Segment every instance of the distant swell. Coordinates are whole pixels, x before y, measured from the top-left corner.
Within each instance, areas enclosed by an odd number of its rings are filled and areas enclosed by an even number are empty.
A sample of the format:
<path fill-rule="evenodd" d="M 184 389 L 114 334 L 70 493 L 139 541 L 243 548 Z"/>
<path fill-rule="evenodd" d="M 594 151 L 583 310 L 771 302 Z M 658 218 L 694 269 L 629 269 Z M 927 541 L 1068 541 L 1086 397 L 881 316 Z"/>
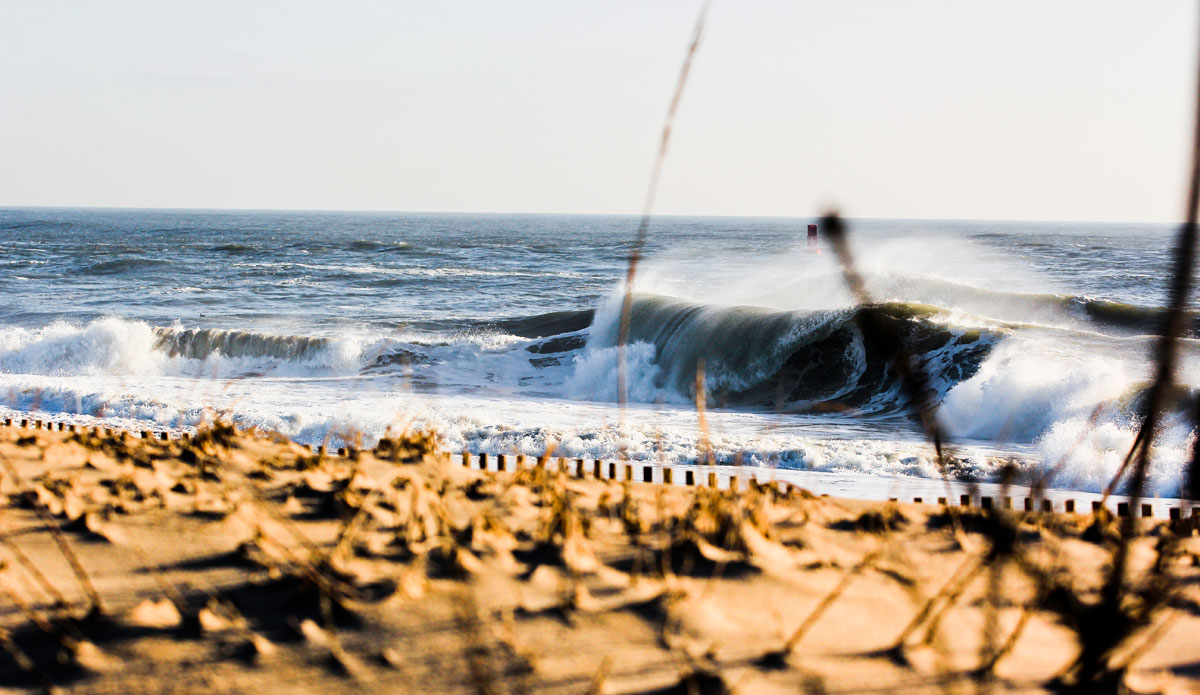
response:
<path fill-rule="evenodd" d="M 497 320 L 490 323 L 503 332 L 525 338 L 540 338 L 578 331 L 588 328 L 594 318 L 594 312 L 590 310 L 552 312 L 531 316 Z"/>
<path fill-rule="evenodd" d="M 240 254 L 249 253 L 255 250 L 253 246 L 237 243 L 227 243 L 210 247 L 210 250 L 220 252 L 235 254 Z"/>
<path fill-rule="evenodd" d="M 884 296 L 901 297 L 939 306 L 964 310 L 974 314 L 1017 323 L 1038 323 L 1058 326 L 1064 318 L 1081 321 L 1100 331 L 1115 330 L 1123 333 L 1156 334 L 1161 331 L 1166 309 L 1096 298 L 1084 295 L 1009 292 L 977 288 L 969 285 L 932 278 L 882 276 L 873 280 L 882 286 Z M 1188 312 L 1185 323 L 1185 336 L 1200 339 L 1200 313 Z"/>
<path fill-rule="evenodd" d="M 1138 332 L 1144 334 L 1157 334 L 1163 329 L 1166 310 L 1158 307 L 1148 307 L 1086 297 L 1070 297 L 1063 300 L 1082 311 L 1091 320 L 1099 324 Z M 1195 338 L 1200 337 L 1200 316 L 1193 312 L 1187 312 L 1184 329 L 1186 337 Z"/>
<path fill-rule="evenodd" d="M 347 248 L 352 251 L 403 251 L 411 249 L 412 245 L 408 242 L 384 241 L 360 239 L 348 243 Z"/>
<path fill-rule="evenodd" d="M 160 266 L 169 265 L 169 261 L 143 258 L 123 258 L 93 264 L 83 269 L 84 273 L 96 275 L 113 275 Z"/>

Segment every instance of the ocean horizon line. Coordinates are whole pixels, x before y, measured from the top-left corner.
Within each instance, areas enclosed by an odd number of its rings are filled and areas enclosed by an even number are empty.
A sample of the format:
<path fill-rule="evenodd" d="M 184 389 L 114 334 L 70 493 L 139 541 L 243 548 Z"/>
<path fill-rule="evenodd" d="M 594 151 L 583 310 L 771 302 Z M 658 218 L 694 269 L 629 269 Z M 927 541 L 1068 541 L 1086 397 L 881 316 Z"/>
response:
<path fill-rule="evenodd" d="M 463 217 L 572 217 L 640 219 L 642 213 L 527 211 L 486 211 L 373 209 L 240 207 L 200 207 L 89 205 L 32 205 L 0 204 L 0 211 L 80 211 L 201 213 L 208 214 L 234 213 L 239 214 L 255 213 L 274 214 L 342 214 Z M 881 221 L 913 222 L 1010 223 L 1081 225 L 1122 225 L 1173 228 L 1183 223 L 1178 221 L 1146 220 L 1055 219 L 982 217 L 976 218 L 946 217 L 845 216 L 847 220 L 868 222 Z M 650 219 L 767 220 L 816 221 L 821 214 L 804 215 L 673 213 L 653 213 Z"/>

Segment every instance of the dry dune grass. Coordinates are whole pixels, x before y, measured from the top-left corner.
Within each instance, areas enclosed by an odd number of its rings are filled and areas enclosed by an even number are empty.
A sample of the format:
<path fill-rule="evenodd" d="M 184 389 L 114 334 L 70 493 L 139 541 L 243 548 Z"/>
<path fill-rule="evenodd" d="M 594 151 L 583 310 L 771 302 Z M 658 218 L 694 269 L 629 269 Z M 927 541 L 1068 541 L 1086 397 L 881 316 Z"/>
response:
<path fill-rule="evenodd" d="M 217 424 L 188 441 L 7 429 L 0 432 L 0 452 L 6 508 L 0 568 L 0 689 L 92 693 L 177 692 L 711 693 L 836 692 L 1200 692 L 1200 543 L 1190 522 L 1144 523 L 1127 547 L 1128 579 L 1114 604 L 1104 594 L 1122 532 L 1112 518 L 969 510 L 835 500 L 758 484 L 742 492 L 585 479 L 538 466 L 501 474 L 469 470 L 435 451 L 432 435 L 405 435 L 348 458 L 321 457 L 287 440 Z"/>

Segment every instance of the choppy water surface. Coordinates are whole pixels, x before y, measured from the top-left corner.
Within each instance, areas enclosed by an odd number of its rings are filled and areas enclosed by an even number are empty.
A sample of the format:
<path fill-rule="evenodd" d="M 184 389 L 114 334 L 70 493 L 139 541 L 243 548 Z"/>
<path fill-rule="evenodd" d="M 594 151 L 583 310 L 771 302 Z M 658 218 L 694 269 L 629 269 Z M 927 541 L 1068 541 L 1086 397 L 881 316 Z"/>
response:
<path fill-rule="evenodd" d="M 637 221 L 630 217 L 4 209 L 0 213 L 0 407 L 48 412 L 61 419 L 188 427 L 217 412 L 310 442 L 379 437 L 388 427 L 433 426 L 452 449 L 539 453 L 551 442 L 566 456 L 691 460 L 697 457 L 696 367 L 703 363 L 712 440 L 724 462 L 895 475 L 935 475 L 928 450 L 905 416 L 905 401 L 883 358 L 862 341 L 858 320 L 832 255 L 805 253 L 804 219 L 662 218 L 653 221 L 646 260 L 639 269 L 628 350 L 631 406 L 623 421 L 616 407 L 616 336 L 622 283 Z M 959 444 L 956 475 L 983 479 L 1013 455 L 1027 466 L 1059 465 L 1058 485 L 1094 490 L 1106 483 L 1131 443 L 1151 345 L 1164 298 L 1173 230 L 1169 226 L 870 220 L 851 223 L 854 245 L 871 291 L 906 337 L 937 390 L 942 419 Z M 1177 412 L 1162 435 L 1152 480 L 1158 494 L 1174 494 L 1192 431 Z M 1197 385 L 1200 324 L 1193 316 L 1181 379 Z M 1180 409 L 1193 393 L 1181 390 Z"/>

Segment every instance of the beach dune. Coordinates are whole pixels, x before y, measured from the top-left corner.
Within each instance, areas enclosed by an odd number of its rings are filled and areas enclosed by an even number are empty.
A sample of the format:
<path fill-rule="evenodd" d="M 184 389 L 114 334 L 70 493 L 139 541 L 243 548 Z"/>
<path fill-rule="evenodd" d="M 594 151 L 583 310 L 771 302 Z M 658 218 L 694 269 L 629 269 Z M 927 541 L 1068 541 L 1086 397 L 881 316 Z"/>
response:
<path fill-rule="evenodd" d="M 0 430 L 4 509 L 0 689 L 18 692 L 38 688 L 77 693 L 181 692 L 238 693 L 439 692 L 683 693 L 866 692 L 1101 692 L 1118 684 L 1138 692 L 1200 693 L 1200 545 L 1189 522 L 1146 521 L 1128 548 L 1128 569 L 1118 612 L 1106 613 L 1103 586 L 1116 551 L 1117 525 L 1111 518 L 887 504 L 826 498 L 761 484 L 740 492 L 586 479 L 536 466 L 513 473 L 481 473 L 438 451 L 431 433 L 383 439 L 375 449 L 331 459 L 277 436 L 217 424 L 186 440 L 145 440 L 123 433 Z"/>

